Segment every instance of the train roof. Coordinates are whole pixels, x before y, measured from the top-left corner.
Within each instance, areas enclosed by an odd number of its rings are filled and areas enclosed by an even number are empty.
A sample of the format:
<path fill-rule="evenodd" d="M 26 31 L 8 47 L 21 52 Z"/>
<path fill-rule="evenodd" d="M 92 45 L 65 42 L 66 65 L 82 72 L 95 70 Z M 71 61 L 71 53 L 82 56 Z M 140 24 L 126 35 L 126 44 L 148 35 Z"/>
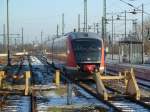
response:
<path fill-rule="evenodd" d="M 73 32 L 66 34 L 66 36 L 70 36 L 72 39 L 85 38 L 90 38 L 97 39 L 101 40 L 102 39 L 98 34 L 90 32 Z"/>

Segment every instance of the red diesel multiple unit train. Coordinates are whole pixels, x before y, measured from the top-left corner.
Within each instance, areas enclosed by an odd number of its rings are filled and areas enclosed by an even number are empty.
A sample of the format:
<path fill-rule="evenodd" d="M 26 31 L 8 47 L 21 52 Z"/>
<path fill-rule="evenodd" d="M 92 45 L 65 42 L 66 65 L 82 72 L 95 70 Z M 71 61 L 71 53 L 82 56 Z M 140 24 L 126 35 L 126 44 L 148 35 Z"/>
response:
<path fill-rule="evenodd" d="M 54 62 L 55 67 L 62 69 L 66 73 L 73 76 L 83 78 L 89 78 L 95 70 L 103 71 L 104 70 L 105 58 L 104 48 L 104 44 L 102 38 L 95 33 L 85 32 L 71 32 L 73 33 L 69 33 L 62 37 L 53 39 L 53 41 L 52 42 L 48 44 L 50 49 L 50 56 L 52 59 L 53 64 Z"/>

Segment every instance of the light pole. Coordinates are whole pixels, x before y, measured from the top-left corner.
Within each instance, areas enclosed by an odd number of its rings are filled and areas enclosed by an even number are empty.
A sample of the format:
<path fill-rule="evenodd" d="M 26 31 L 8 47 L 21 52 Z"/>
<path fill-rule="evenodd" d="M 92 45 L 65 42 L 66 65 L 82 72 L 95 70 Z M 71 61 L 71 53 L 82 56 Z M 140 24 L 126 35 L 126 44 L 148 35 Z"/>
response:
<path fill-rule="evenodd" d="M 58 39 L 59 36 L 59 25 L 57 23 L 57 28 L 56 35 Z"/>
<path fill-rule="evenodd" d="M 96 29 L 96 23 L 92 24 L 94 25 L 94 29 L 93 27 L 95 33 Z"/>
<path fill-rule="evenodd" d="M 55 38 L 52 38 L 52 48 L 51 53 L 52 51 L 51 55 L 52 53 L 52 66 L 54 62 L 54 42 Z"/>
<path fill-rule="evenodd" d="M 64 30 L 65 26 L 64 19 L 64 12 L 62 15 L 62 35 L 64 35 Z"/>
<path fill-rule="evenodd" d="M 24 29 L 22 27 L 21 31 L 22 35 L 22 53 L 24 50 Z"/>
<path fill-rule="evenodd" d="M 43 31 L 41 31 L 41 50 L 43 54 Z"/>
<path fill-rule="evenodd" d="M 86 32 L 87 32 L 87 26 L 88 28 L 87 23 L 87 0 L 84 0 L 84 27 L 83 31 Z"/>
<path fill-rule="evenodd" d="M 78 14 L 78 32 L 80 32 L 80 14 Z"/>
<path fill-rule="evenodd" d="M 106 0 L 103 0 L 103 11 L 102 24 L 102 35 L 103 39 L 106 38 Z"/>
<path fill-rule="evenodd" d="M 127 34 L 126 28 L 127 26 L 127 13 L 125 9 L 125 39 Z"/>
<path fill-rule="evenodd" d="M 8 63 L 7 61 L 7 66 L 10 66 L 11 65 L 10 52 L 10 45 L 9 32 L 9 0 L 7 0 L 7 53 L 8 51 L 7 59 Z"/>
<path fill-rule="evenodd" d="M 144 19 L 144 5 L 142 3 L 142 64 L 144 64 L 144 35 L 143 37 L 144 33 L 144 21 L 143 23 Z"/>
<path fill-rule="evenodd" d="M 113 39 L 114 35 L 114 17 L 112 15 L 112 61 L 113 59 L 114 55 L 113 57 L 114 53 L 114 47 L 113 49 L 114 46 L 113 45 L 114 41 L 113 43 L 114 37 Z"/>
<path fill-rule="evenodd" d="M 7 49 L 6 42 L 6 36 L 5 27 L 5 23 L 3 26 L 3 45 L 4 51 L 5 53 Z"/>

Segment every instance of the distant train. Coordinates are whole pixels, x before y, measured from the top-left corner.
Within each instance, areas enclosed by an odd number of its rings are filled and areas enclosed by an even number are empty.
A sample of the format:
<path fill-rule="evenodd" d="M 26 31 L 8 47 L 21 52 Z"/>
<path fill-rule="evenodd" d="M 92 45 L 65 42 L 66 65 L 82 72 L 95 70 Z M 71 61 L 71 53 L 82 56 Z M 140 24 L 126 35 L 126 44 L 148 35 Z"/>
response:
<path fill-rule="evenodd" d="M 66 73 L 79 78 L 89 78 L 93 75 L 91 75 L 95 70 L 102 71 L 100 72 L 104 71 L 105 60 L 104 45 L 102 38 L 95 33 L 88 32 L 71 32 L 73 33 L 69 33 L 62 37 L 53 39 L 54 40 L 49 43 L 48 42 L 50 52 L 50 56 L 55 66 L 56 67 L 62 69 Z"/>

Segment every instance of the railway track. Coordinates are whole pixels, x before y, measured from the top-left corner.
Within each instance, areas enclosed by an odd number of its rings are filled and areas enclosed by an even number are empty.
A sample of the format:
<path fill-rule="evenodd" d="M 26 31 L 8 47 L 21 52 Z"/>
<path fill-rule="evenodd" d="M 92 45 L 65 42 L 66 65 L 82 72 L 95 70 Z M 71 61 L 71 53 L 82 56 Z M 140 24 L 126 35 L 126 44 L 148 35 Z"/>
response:
<path fill-rule="evenodd" d="M 43 94 L 40 92 L 49 90 L 50 87 L 48 86 L 50 86 L 49 83 L 52 82 L 52 77 L 54 77 L 49 74 L 51 74 L 51 70 L 47 62 L 42 60 L 40 57 L 34 56 L 28 56 L 29 68 L 30 68 L 31 76 L 31 85 L 32 89 L 31 93 L 30 97 L 31 95 L 31 110 L 32 112 L 36 112 L 38 111 L 37 104 L 38 101 L 37 100 L 36 93 L 38 90 L 41 95 Z"/>
<path fill-rule="evenodd" d="M 103 103 L 108 105 L 109 107 L 113 108 L 114 111 L 123 112 L 149 112 L 150 108 L 149 105 L 148 105 L 142 101 L 136 101 L 132 99 L 124 97 L 117 97 L 107 101 L 103 100 L 103 98 L 99 95 L 97 93 L 96 88 L 92 87 L 89 85 L 82 82 L 76 82 L 74 83 L 81 87 L 86 91 L 95 97 L 99 100 L 103 102 Z M 49 63 L 45 60 L 44 60 L 41 58 L 42 61 L 46 63 Z M 65 76 L 63 75 L 63 77 L 67 77 Z"/>
<path fill-rule="evenodd" d="M 148 80 L 140 79 L 142 78 L 137 78 L 137 83 L 142 87 L 148 90 L 149 92 L 150 90 L 150 84 Z"/>
<path fill-rule="evenodd" d="M 148 90 L 149 92 L 150 90 L 150 85 L 149 80 L 141 79 L 143 78 L 136 77 L 137 81 L 138 84 L 142 87 Z M 111 75 L 115 75 L 119 73 L 119 71 L 115 70 L 110 69 L 112 68 L 107 68 L 106 73 L 107 74 Z"/>
<path fill-rule="evenodd" d="M 89 85 L 82 82 L 78 83 L 78 85 L 84 89 L 97 98 L 101 101 L 102 101 L 107 104 L 111 107 L 115 109 L 115 111 L 122 112 L 149 112 L 150 107 L 148 106 L 147 106 L 139 101 L 134 101 L 125 97 L 117 97 L 107 101 L 105 101 L 101 98 L 102 97 L 98 95 L 96 89 L 92 87 L 89 86 Z"/>
<path fill-rule="evenodd" d="M 5 80 L 13 85 L 15 84 L 15 86 L 10 87 L 13 89 L 6 88 L 2 88 L 0 94 L 0 112 L 32 112 L 31 109 L 31 98 L 30 94 L 29 96 L 24 96 L 24 92 L 23 94 L 24 88 L 23 89 L 21 85 L 24 84 L 24 72 L 28 70 L 29 66 L 28 68 L 28 62 L 26 57 L 24 57 L 19 60 L 17 64 L 9 67 L 6 67 L 5 69 L 7 72 L 7 76 Z M 18 85 L 20 86 L 17 86 Z"/>
<path fill-rule="evenodd" d="M 1 107 L 0 112 L 31 112 L 30 109 L 31 111 L 30 107 L 31 109 L 31 102 L 29 101 L 31 101 L 29 96 L 20 96 L 17 95 L 13 96 L 8 96 L 4 98 L 3 106 L 2 104 Z"/>
<path fill-rule="evenodd" d="M 133 67 L 136 74 L 135 76 L 137 80 L 137 82 L 140 83 L 138 84 L 142 86 L 142 85 L 148 88 L 150 88 L 150 85 L 149 80 L 150 82 L 149 75 L 149 67 L 141 66 L 137 66 L 137 67 L 133 65 L 132 68 Z M 129 70 L 131 67 L 132 66 L 126 65 L 128 66 L 124 65 L 119 64 L 121 65 L 118 64 L 108 63 L 107 64 L 107 71 L 111 72 L 111 74 L 121 72 L 119 71 Z"/>
<path fill-rule="evenodd" d="M 150 88 L 149 83 L 147 80 L 144 80 L 140 78 L 137 78 L 137 82 L 140 88 L 143 89 L 145 90 L 143 91 L 150 92 Z M 141 101 L 137 101 L 132 99 L 131 100 L 140 104 L 150 109 L 150 99 L 149 95 L 145 97 L 143 95 L 140 100 Z M 114 72 L 113 70 L 109 69 L 107 69 L 106 73 L 112 75 L 117 75 L 115 74 L 119 72 Z"/>

